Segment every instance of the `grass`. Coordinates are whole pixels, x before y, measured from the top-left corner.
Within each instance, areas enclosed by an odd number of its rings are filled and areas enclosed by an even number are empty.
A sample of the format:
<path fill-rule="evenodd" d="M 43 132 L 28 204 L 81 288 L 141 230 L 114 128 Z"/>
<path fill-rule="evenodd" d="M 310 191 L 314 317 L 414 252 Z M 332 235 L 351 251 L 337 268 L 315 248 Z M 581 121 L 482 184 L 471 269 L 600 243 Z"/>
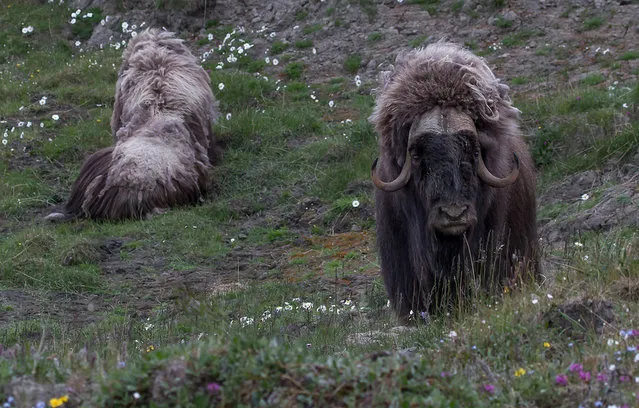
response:
<path fill-rule="evenodd" d="M 511 28 L 514 24 L 512 20 L 506 20 L 502 15 L 498 16 L 494 23 L 496 27 L 505 29 L 507 28 Z"/>
<path fill-rule="evenodd" d="M 602 26 L 604 22 L 604 19 L 600 16 L 595 16 L 584 20 L 583 25 L 583 29 L 586 30 L 591 30 L 596 29 Z"/>
<path fill-rule="evenodd" d="M 357 73 L 361 65 L 362 57 L 358 54 L 351 54 L 345 58 L 343 65 L 347 73 L 353 74 Z"/>
<path fill-rule="evenodd" d="M 639 58 L 639 51 L 631 50 L 632 51 L 628 51 L 621 55 L 619 58 L 621 60 L 627 61 L 637 59 Z"/>
<path fill-rule="evenodd" d="M 313 40 L 311 39 L 301 39 L 303 40 L 299 40 L 294 43 L 294 46 L 299 49 L 304 49 L 309 48 L 313 46 Z"/>
<path fill-rule="evenodd" d="M 381 41 L 384 37 L 384 36 L 382 33 L 378 32 L 373 32 L 369 34 L 367 39 L 368 39 L 369 42 L 374 43 Z"/>
<path fill-rule="evenodd" d="M 280 54 L 284 51 L 289 47 L 289 43 L 281 41 L 277 40 L 279 41 L 274 41 L 272 45 L 270 50 L 272 55 L 276 55 Z"/>
<path fill-rule="evenodd" d="M 36 3 L 3 9 L 0 24 L 0 118 L 7 121 L 8 145 L 0 145 L 0 345 L 0 403 L 15 397 L 17 406 L 34 406 L 38 401 L 68 395 L 68 406 L 474 406 L 583 406 L 636 404 L 636 352 L 627 350 L 636 343 L 639 275 L 637 228 L 579 234 L 561 248 L 544 247 L 547 268 L 543 282 L 521 286 L 497 298 L 479 296 L 472 309 L 434 316 L 403 331 L 388 306 L 376 255 L 370 165 L 377 152 L 377 134 L 368 120 L 374 101 L 368 89 L 356 88 L 351 79 L 336 77 L 324 84 L 304 83 L 304 64 L 294 60 L 269 67 L 278 81 L 242 71 L 260 72 L 265 66 L 261 58 L 215 69 L 223 54 L 205 63 L 223 116 L 213 129 L 224 148 L 224 159 L 212 170 L 216 186 L 213 195 L 197 206 L 176 208 L 148 220 L 111 223 L 79 220 L 64 224 L 44 224 L 40 217 L 65 199 L 86 154 L 112 143 L 109 121 L 121 49 L 80 52 L 67 44 L 67 10 L 57 5 Z M 639 125 L 632 114 L 639 100 L 639 84 L 619 84 L 611 91 L 598 73 L 579 84 L 516 100 L 538 169 L 540 191 L 577 172 L 622 163 L 637 153 Z M 597 329 L 581 323 L 565 307 L 576 302 L 589 309 L 591 300 L 610 300 L 614 323 Z M 594 208 L 603 198 L 603 190 L 596 190 L 588 202 L 541 204 L 539 219 L 550 220 L 574 215 L 577 206 Z M 15 381 L 31 381 L 39 387 L 26 395 L 15 394 Z M 347 58 L 343 68 L 351 75 L 361 67 L 360 55 Z M 637 204 L 628 193 L 614 199 L 626 208 Z M 21 20 L 36 27 L 30 36 L 21 35 Z M 289 43 L 272 43 L 271 56 L 283 52 Z M 346 219 L 346 233 L 330 232 Z M 530 79 L 516 76 L 511 83 L 523 85 Z"/>
<path fill-rule="evenodd" d="M 520 46 L 524 44 L 528 39 L 539 36 L 543 36 L 546 34 L 540 30 L 530 30 L 526 29 L 524 30 L 520 30 L 513 34 L 505 36 L 502 40 L 502 44 L 507 47 L 511 47 Z"/>

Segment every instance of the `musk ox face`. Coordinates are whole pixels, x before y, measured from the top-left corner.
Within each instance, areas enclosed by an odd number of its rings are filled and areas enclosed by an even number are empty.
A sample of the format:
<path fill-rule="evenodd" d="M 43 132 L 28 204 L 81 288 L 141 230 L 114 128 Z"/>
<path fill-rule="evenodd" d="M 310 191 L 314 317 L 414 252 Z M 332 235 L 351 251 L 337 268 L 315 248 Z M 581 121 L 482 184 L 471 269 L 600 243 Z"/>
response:
<path fill-rule="evenodd" d="M 470 232 L 477 222 L 477 207 L 481 198 L 481 182 L 493 187 L 505 187 L 515 182 L 518 176 L 518 160 L 510 175 L 504 178 L 498 178 L 491 174 L 483 163 L 482 149 L 475 123 L 470 116 L 453 108 L 444 108 L 436 107 L 417 118 L 410 127 L 407 150 L 401 173 L 394 181 L 383 182 L 376 174 L 377 161 L 373 164 L 372 178 L 376 186 L 382 190 L 391 192 L 406 188 L 414 192 L 427 215 L 427 227 L 440 235 L 455 236 Z"/>

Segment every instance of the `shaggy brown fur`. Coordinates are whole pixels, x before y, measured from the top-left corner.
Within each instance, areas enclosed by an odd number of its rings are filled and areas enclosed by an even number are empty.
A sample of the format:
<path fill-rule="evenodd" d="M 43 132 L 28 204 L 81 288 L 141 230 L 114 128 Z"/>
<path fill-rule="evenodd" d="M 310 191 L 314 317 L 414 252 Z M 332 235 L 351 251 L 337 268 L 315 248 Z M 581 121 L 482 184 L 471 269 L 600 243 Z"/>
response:
<path fill-rule="evenodd" d="M 208 175 L 215 144 L 211 126 L 218 116 L 217 104 L 211 90 L 209 77 L 183 42 L 172 33 L 155 29 L 150 29 L 133 38 L 125 51 L 117 82 L 114 107 L 111 124 L 115 145 L 96 152 L 86 160 L 72 189 L 63 217 L 83 216 L 99 219 L 143 218 L 149 214 L 172 206 L 197 202 L 205 195 L 209 182 Z M 59 218 L 54 212 L 50 218 Z"/>
<path fill-rule="evenodd" d="M 511 105 L 507 86 L 500 83 L 483 60 L 453 44 L 440 42 L 399 56 L 394 71 L 382 73 L 374 111 L 370 118 L 379 134 L 380 163 L 376 173 L 382 181 L 397 179 L 407 157 L 412 160 L 411 177 L 405 186 L 394 192 L 376 190 L 377 233 L 382 272 L 389 297 L 400 317 L 405 318 L 410 312 L 433 311 L 443 304 L 449 305 L 470 287 L 468 278 L 458 272 L 471 270 L 485 288 L 493 288 L 519 280 L 525 270 L 535 277 L 539 273 L 535 206 L 535 171 L 528 149 L 519 129 L 519 111 Z M 408 144 L 412 125 L 430 111 L 441 112 L 445 111 L 471 119 L 477 131 L 434 135 L 426 133 Z M 438 232 L 433 227 L 433 220 L 450 205 L 458 209 L 468 205 L 469 226 L 463 234 Z M 502 188 L 491 187 L 478 178 L 478 154 L 482 157 L 487 169 L 497 177 L 507 177 L 514 165 L 513 153 L 519 158 L 519 176 L 513 184 Z"/>

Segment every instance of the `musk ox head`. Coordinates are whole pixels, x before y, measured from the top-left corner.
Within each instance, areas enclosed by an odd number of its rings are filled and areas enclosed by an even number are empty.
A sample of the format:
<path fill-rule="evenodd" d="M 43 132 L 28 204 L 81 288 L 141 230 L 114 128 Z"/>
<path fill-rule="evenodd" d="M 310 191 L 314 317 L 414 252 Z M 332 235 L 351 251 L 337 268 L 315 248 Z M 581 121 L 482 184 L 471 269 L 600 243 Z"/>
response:
<path fill-rule="evenodd" d="M 483 60 L 453 44 L 437 43 L 426 48 L 412 51 L 398 57 L 395 69 L 391 72 L 382 73 L 376 107 L 370 119 L 379 133 L 380 158 L 373 163 L 371 174 L 375 186 L 386 192 L 393 192 L 405 188 L 419 196 L 427 217 L 427 227 L 442 235 L 455 236 L 470 232 L 478 221 L 477 202 L 482 184 L 498 188 L 509 186 L 517 180 L 519 173 L 519 160 L 514 150 L 508 154 L 508 173 L 501 177 L 491 173 L 484 161 L 495 154 L 491 150 L 499 149 L 502 138 L 516 134 L 518 110 L 512 106 L 507 94 L 507 86 L 500 84 Z"/>

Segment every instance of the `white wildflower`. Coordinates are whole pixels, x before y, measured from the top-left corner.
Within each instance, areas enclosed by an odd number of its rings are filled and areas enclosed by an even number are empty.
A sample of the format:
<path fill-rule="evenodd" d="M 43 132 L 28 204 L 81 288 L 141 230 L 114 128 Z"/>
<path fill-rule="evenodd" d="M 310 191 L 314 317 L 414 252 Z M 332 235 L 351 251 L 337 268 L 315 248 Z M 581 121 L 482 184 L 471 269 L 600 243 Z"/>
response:
<path fill-rule="evenodd" d="M 314 56 L 315 54 L 316 56 L 317 52 L 316 48 L 312 48 L 312 52 Z"/>
<path fill-rule="evenodd" d="M 634 362 L 636 363 L 639 362 L 639 353 L 637 353 L 634 358 Z"/>
<path fill-rule="evenodd" d="M 254 323 L 254 319 L 249 317 L 248 317 L 245 316 L 240 318 L 240 322 L 243 328 Z"/>
<path fill-rule="evenodd" d="M 450 331 L 448 335 L 451 338 L 456 338 L 457 336 L 457 335 L 456 331 L 452 330 L 454 331 Z"/>
<path fill-rule="evenodd" d="M 134 392 L 133 395 L 134 399 L 139 399 L 141 396 L 139 392 Z"/>
<path fill-rule="evenodd" d="M 7 145 L 8 141 L 8 140 L 3 138 L 2 140 L 2 144 L 5 145 Z"/>
<path fill-rule="evenodd" d="M 122 27 L 122 31 L 125 32 L 126 32 L 129 26 L 130 25 L 126 22 L 123 22 L 121 26 Z"/>
<path fill-rule="evenodd" d="M 213 38 L 213 34 L 209 33 L 207 38 L 208 38 L 209 41 L 212 41 L 214 37 Z"/>
<path fill-rule="evenodd" d="M 54 115 L 53 113 L 52 118 L 54 121 L 58 121 L 59 119 L 59 115 L 55 114 Z"/>
<path fill-rule="evenodd" d="M 355 208 L 359 207 L 360 203 L 358 200 L 354 200 L 352 203 L 352 206 Z"/>
<path fill-rule="evenodd" d="M 627 103 L 623 103 L 622 106 L 624 108 L 628 108 L 628 104 Z"/>
<path fill-rule="evenodd" d="M 137 36 L 137 32 L 136 31 L 132 31 L 131 33 L 131 37 L 134 38 Z"/>
<path fill-rule="evenodd" d="M 302 308 L 306 310 L 310 310 L 313 306 L 313 303 L 311 302 L 303 302 L 301 306 Z"/>
<path fill-rule="evenodd" d="M 581 242 L 575 242 L 574 245 L 575 247 L 579 247 L 580 248 L 584 246 Z"/>
<path fill-rule="evenodd" d="M 327 311 L 327 307 L 324 305 L 320 305 L 317 309 L 318 312 L 321 313 L 325 313 Z"/>
<path fill-rule="evenodd" d="M 218 84 L 218 88 L 221 92 L 223 90 L 225 86 L 224 83 L 220 83 Z"/>
<path fill-rule="evenodd" d="M 330 108 L 333 108 L 335 105 L 334 101 L 332 100 L 330 100 L 328 104 Z"/>
<path fill-rule="evenodd" d="M 226 119 L 227 121 L 231 119 L 232 115 L 231 113 L 227 113 L 226 115 Z"/>
<path fill-rule="evenodd" d="M 278 59 L 275 58 L 272 60 L 272 64 L 275 66 L 279 64 L 279 63 Z"/>
<path fill-rule="evenodd" d="M 78 47 L 82 44 L 81 43 L 79 40 L 75 42 L 75 46 Z"/>
<path fill-rule="evenodd" d="M 264 60 L 266 64 L 269 64 L 270 63 L 270 59 L 267 55 Z"/>

